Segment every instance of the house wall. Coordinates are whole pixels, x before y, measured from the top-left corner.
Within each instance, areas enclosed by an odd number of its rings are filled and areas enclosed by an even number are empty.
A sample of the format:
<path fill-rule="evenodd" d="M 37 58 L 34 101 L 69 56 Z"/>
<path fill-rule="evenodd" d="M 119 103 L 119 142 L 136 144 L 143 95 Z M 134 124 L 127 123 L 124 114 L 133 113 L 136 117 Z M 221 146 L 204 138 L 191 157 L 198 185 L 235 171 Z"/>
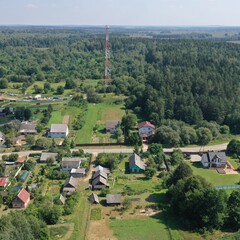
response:
<path fill-rule="evenodd" d="M 135 165 L 136 166 L 134 166 L 129 170 L 133 173 L 142 173 L 143 171 L 143 170 L 139 168 L 139 167 Z"/>
<path fill-rule="evenodd" d="M 139 133 L 140 135 L 144 134 L 148 134 L 147 135 L 151 133 L 153 130 L 154 132 L 154 128 L 148 127 L 143 127 L 139 129 Z"/>
<path fill-rule="evenodd" d="M 50 132 L 49 135 L 50 138 L 64 138 L 68 136 L 68 131 L 65 133 L 54 133 Z"/>
<path fill-rule="evenodd" d="M 29 202 L 30 202 L 30 197 L 25 204 L 24 202 L 23 202 L 17 198 L 13 200 L 12 205 L 13 208 L 26 208 Z"/>
<path fill-rule="evenodd" d="M 71 173 L 71 177 L 77 178 L 81 178 L 84 177 L 84 174 L 80 173 Z"/>

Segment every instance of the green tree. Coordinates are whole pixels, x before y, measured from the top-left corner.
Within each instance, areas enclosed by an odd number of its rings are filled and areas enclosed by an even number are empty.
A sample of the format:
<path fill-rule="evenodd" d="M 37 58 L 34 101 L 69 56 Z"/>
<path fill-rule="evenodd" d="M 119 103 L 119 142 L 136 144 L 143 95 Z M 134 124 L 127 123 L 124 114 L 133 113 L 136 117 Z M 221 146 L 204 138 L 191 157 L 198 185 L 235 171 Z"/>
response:
<path fill-rule="evenodd" d="M 199 144 L 203 145 L 203 146 L 208 144 L 212 139 L 212 134 L 210 130 L 208 128 L 200 127 L 201 128 L 197 129 L 198 140 Z"/>
<path fill-rule="evenodd" d="M 167 180 L 167 186 L 175 185 L 178 181 L 184 178 L 185 178 L 189 177 L 193 175 L 193 172 L 190 166 L 187 164 L 183 162 L 174 170 L 174 171 L 169 177 Z"/>
<path fill-rule="evenodd" d="M 35 144 L 35 137 L 31 135 L 27 135 L 25 139 L 27 144 L 31 146 Z"/>
<path fill-rule="evenodd" d="M 229 227 L 235 231 L 240 229 L 240 195 L 240 191 L 238 190 L 234 190 L 231 194 L 228 200 L 227 205 L 227 218 L 226 222 Z"/>
<path fill-rule="evenodd" d="M 0 79 L 0 89 L 4 89 L 8 88 L 8 80 L 6 79 Z"/>
<path fill-rule="evenodd" d="M 62 86 L 58 86 L 57 89 L 57 94 L 62 95 L 64 92 L 64 87 Z"/>

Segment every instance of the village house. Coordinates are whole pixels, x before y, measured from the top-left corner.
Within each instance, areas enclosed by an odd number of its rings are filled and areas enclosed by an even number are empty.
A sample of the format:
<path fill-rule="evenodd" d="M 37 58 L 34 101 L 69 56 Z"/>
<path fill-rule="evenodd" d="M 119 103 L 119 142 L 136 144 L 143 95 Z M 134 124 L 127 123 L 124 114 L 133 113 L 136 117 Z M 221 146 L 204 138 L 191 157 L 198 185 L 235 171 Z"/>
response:
<path fill-rule="evenodd" d="M 66 124 L 51 124 L 51 127 L 49 132 L 48 135 L 51 138 L 66 138 L 68 136 L 69 132 L 68 125 Z"/>
<path fill-rule="evenodd" d="M 105 124 L 106 126 L 106 133 L 109 133 L 114 134 L 116 132 L 118 125 L 119 127 L 119 122 L 116 120 L 107 120 Z"/>
<path fill-rule="evenodd" d="M 30 201 L 30 194 L 23 188 L 18 194 L 14 200 L 13 199 L 12 206 L 14 208 L 26 208 Z"/>
<path fill-rule="evenodd" d="M 0 133 L 0 144 L 4 144 L 5 140 L 5 136 L 1 131 Z"/>
<path fill-rule="evenodd" d="M 52 160 L 56 161 L 56 158 L 58 154 L 57 153 L 47 152 L 42 152 L 40 159 L 39 158 L 40 163 L 46 163 L 48 159 L 54 159 Z"/>
<path fill-rule="evenodd" d="M 8 178 L 4 177 L 1 177 L 0 180 L 0 189 L 2 189 L 6 187 L 8 182 Z"/>
<path fill-rule="evenodd" d="M 59 198 L 60 203 L 63 205 L 64 205 L 66 201 L 66 197 L 65 197 L 61 194 Z"/>
<path fill-rule="evenodd" d="M 145 164 L 140 158 L 137 154 L 132 154 L 134 155 L 130 156 L 129 161 L 129 169 L 131 173 L 141 173 L 145 171 L 146 166 Z"/>
<path fill-rule="evenodd" d="M 145 121 L 140 123 L 135 127 L 138 129 L 139 134 L 143 140 L 144 141 L 148 141 L 150 138 L 151 137 L 155 134 L 155 127 L 156 129 L 155 125 L 151 124 L 149 121 Z"/>
<path fill-rule="evenodd" d="M 99 190 L 106 187 L 107 187 L 108 189 L 109 185 L 107 182 L 107 174 L 105 172 L 101 171 L 96 171 L 98 172 L 94 172 L 94 173 L 91 180 L 92 188 L 95 190 Z"/>
<path fill-rule="evenodd" d="M 63 188 L 63 192 L 65 192 L 69 194 L 70 194 L 76 191 L 78 186 L 78 180 L 77 178 L 69 177 L 71 178 L 67 178 Z"/>
<path fill-rule="evenodd" d="M 122 203 L 121 194 L 108 194 L 107 193 L 106 198 L 107 205 L 111 206 L 120 205 Z"/>
<path fill-rule="evenodd" d="M 99 165 L 95 167 L 95 172 L 102 171 L 106 173 L 107 174 L 111 173 L 109 172 L 111 171 L 107 168 L 105 168 L 100 165 Z"/>
<path fill-rule="evenodd" d="M 89 196 L 89 200 L 91 204 L 99 204 L 99 200 L 98 196 L 94 193 L 93 193 Z"/>
<path fill-rule="evenodd" d="M 80 168 L 81 161 L 80 158 L 76 158 L 78 157 L 74 158 L 66 157 L 62 159 L 61 168 L 62 170 L 67 171 L 71 171 L 72 169 L 76 169 Z"/>
<path fill-rule="evenodd" d="M 36 124 L 29 122 L 22 122 L 20 128 L 19 133 L 25 135 L 32 134 L 36 134 L 37 132 L 36 128 Z"/>
<path fill-rule="evenodd" d="M 17 161 L 14 163 L 18 164 L 22 164 L 26 161 L 26 157 L 22 156 L 19 156 Z"/>
<path fill-rule="evenodd" d="M 77 178 L 81 178 L 85 176 L 86 172 L 85 174 L 85 168 L 81 168 L 75 169 L 73 168 L 70 173 L 71 173 L 71 177 Z"/>
<path fill-rule="evenodd" d="M 205 153 L 202 155 L 201 162 L 203 166 L 203 167 L 208 168 L 222 168 L 224 169 L 227 165 L 227 161 L 225 152 L 207 152 L 209 153 Z"/>

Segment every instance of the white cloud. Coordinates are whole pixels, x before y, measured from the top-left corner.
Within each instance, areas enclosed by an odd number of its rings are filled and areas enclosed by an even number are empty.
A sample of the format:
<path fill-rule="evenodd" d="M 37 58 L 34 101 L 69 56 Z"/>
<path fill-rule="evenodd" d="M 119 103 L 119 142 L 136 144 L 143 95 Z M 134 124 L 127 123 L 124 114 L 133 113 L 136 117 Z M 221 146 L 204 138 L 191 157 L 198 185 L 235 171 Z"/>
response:
<path fill-rule="evenodd" d="M 24 8 L 29 9 L 36 9 L 39 7 L 37 5 L 30 3 L 28 5 L 27 3 L 24 7 Z"/>

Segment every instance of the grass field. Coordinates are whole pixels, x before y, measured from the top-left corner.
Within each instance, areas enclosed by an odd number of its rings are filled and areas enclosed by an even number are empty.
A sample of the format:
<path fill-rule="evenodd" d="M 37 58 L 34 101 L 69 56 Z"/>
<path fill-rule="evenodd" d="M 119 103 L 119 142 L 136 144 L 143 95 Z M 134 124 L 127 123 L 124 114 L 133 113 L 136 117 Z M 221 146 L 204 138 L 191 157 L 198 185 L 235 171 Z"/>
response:
<path fill-rule="evenodd" d="M 62 239 L 62 238 L 67 232 L 69 230 L 68 227 L 64 226 L 60 226 L 62 227 L 54 227 L 49 229 L 50 231 L 50 235 L 52 240 L 55 240 Z"/>
<path fill-rule="evenodd" d="M 63 116 L 62 116 L 61 112 L 55 111 L 52 113 L 52 115 L 48 123 L 48 127 L 50 127 L 52 123 L 53 125 L 54 123 L 57 124 L 62 123 Z"/>
<path fill-rule="evenodd" d="M 91 143 L 92 139 L 92 135 L 94 126 L 97 124 L 104 124 L 107 117 L 109 121 L 110 120 L 121 120 L 121 119 L 124 114 L 123 106 L 122 104 L 118 105 L 112 103 L 108 103 L 105 102 L 98 104 L 89 104 L 88 109 L 88 111 L 85 117 L 85 124 L 82 129 L 79 130 L 76 137 L 76 143 L 78 144 Z"/>
<path fill-rule="evenodd" d="M 99 208 L 95 208 L 91 209 L 91 211 L 90 220 L 101 220 L 101 209 Z"/>
<path fill-rule="evenodd" d="M 233 185 L 239 183 L 240 179 L 240 175 L 238 174 L 218 174 L 216 170 L 212 170 L 204 169 L 201 164 L 202 163 L 195 162 L 197 163 L 192 163 L 187 161 L 188 163 L 191 167 L 193 171 L 193 174 L 202 176 L 203 177 L 209 182 L 213 184 L 215 186 L 229 185 Z"/>

